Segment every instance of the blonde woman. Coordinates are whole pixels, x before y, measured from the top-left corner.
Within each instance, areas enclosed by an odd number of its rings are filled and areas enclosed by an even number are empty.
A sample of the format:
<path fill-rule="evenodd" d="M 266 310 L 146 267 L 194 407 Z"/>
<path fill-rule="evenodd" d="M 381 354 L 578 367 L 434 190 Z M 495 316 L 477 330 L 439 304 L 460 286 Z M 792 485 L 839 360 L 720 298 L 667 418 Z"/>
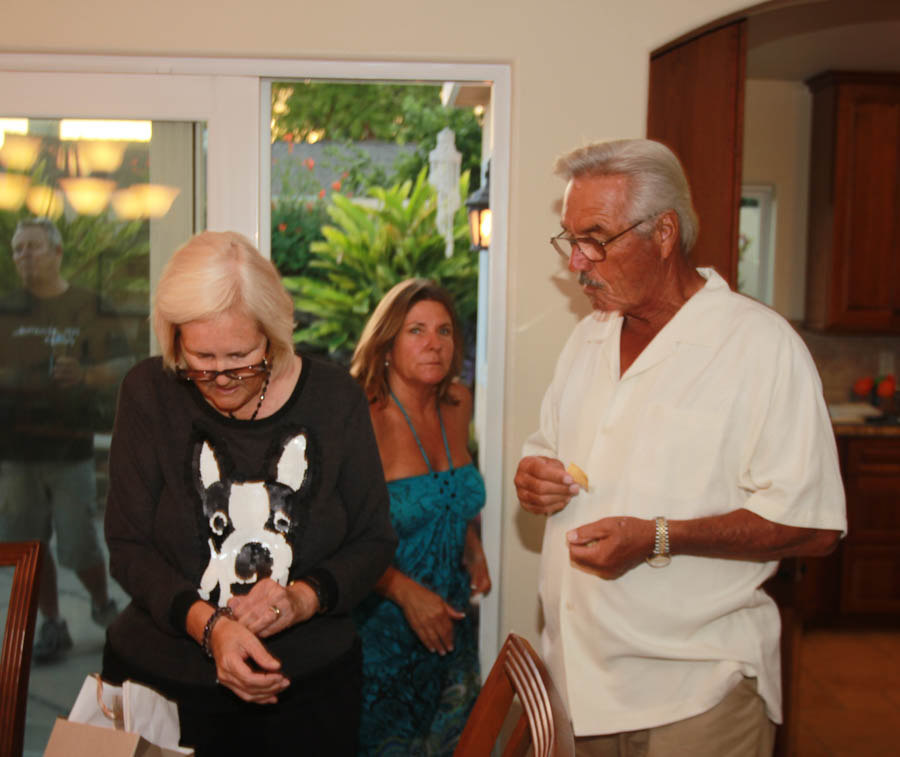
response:
<path fill-rule="evenodd" d="M 388 518 L 388 501 L 364 395 L 342 369 L 293 353 L 293 306 L 274 267 L 240 234 L 206 232 L 193 238 L 173 256 L 163 273 L 154 299 L 153 322 L 163 356 L 139 363 L 123 381 L 112 442 L 106 524 L 112 573 L 133 600 L 109 630 L 104 655 L 104 676 L 116 682 L 128 678 L 147 683 L 178 702 L 183 744 L 195 748 L 197 756 L 231 754 L 355 754 L 360 691 L 360 649 L 350 612 L 389 563 L 396 541 Z"/>

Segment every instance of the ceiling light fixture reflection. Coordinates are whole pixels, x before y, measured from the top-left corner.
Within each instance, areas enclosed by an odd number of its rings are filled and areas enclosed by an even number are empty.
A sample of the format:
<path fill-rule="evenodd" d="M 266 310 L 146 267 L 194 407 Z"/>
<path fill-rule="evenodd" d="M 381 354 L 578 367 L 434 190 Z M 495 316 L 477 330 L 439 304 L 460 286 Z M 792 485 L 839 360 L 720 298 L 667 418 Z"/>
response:
<path fill-rule="evenodd" d="M 84 175 L 96 172 L 103 173 L 114 173 L 122 164 L 127 143 L 123 141 L 101 140 L 85 140 L 77 142 L 77 154 L 79 168 Z"/>
<path fill-rule="evenodd" d="M 150 142 L 152 135 L 152 121 L 100 120 L 74 119 L 62 119 L 59 123 L 59 133 L 60 139 L 67 140 L 120 140 L 136 142 Z"/>
<path fill-rule="evenodd" d="M 146 218 L 160 218 L 168 212 L 180 191 L 179 187 L 155 184 L 135 184 L 125 189 L 121 189 L 113 194 L 112 201 L 113 210 L 120 219 L 127 220 Z"/>
<path fill-rule="evenodd" d="M 103 211 L 109 203 L 112 193 L 116 186 L 115 182 L 111 180 L 89 177 L 60 179 L 60 184 L 67 200 L 76 212 L 82 215 L 97 215 Z"/>
<path fill-rule="evenodd" d="M 27 171 L 31 169 L 39 156 L 41 141 L 40 137 L 7 133 L 0 151 L 0 160 L 8 169 L 20 171 Z"/>
<path fill-rule="evenodd" d="M 0 118 L 0 149 L 3 145 L 5 140 L 5 133 L 16 134 L 28 134 L 28 119 L 24 118 Z"/>
<path fill-rule="evenodd" d="M 56 219 L 61 215 L 64 209 L 64 198 L 62 193 L 57 189 L 44 185 L 37 185 L 30 188 L 26 196 L 25 202 L 28 208 L 35 216 Z"/>
<path fill-rule="evenodd" d="M 30 177 L 19 174 L 0 173 L 0 209 L 4 210 L 13 211 L 18 210 L 24 202 L 30 183 Z"/>

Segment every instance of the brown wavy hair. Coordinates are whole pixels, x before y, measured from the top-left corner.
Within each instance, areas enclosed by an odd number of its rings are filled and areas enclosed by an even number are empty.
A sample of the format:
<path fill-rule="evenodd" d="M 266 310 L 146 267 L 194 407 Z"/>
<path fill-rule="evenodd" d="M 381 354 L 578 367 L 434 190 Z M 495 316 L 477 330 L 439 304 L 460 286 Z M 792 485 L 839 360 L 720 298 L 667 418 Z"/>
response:
<path fill-rule="evenodd" d="M 395 339 L 412 307 L 422 301 L 433 301 L 442 304 L 450 316 L 453 332 L 453 353 L 449 370 L 438 386 L 438 401 L 455 403 L 450 396 L 450 387 L 459 375 L 463 360 L 463 337 L 451 295 L 433 281 L 414 277 L 398 283 L 383 297 L 368 320 L 353 355 L 350 372 L 360 384 L 372 403 L 384 403 L 389 395 L 385 362 Z"/>

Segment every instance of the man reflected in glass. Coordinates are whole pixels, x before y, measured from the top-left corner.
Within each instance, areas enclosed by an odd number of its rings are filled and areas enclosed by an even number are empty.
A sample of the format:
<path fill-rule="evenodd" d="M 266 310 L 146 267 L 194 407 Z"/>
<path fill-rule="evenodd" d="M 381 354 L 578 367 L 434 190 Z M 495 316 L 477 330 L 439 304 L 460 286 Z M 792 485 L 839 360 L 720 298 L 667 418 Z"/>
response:
<path fill-rule="evenodd" d="M 34 647 L 34 661 L 41 663 L 56 661 L 73 645 L 66 621 L 60 613 L 57 586 L 56 561 L 74 571 L 91 597 L 91 618 L 105 628 L 119 611 L 109 595 L 106 567 L 95 523 L 97 496 L 94 455 L 94 431 L 102 426 L 101 417 L 111 416 L 118 382 L 133 362 L 116 318 L 101 314 L 96 293 L 70 283 L 62 276 L 63 242 L 55 223 L 44 218 L 19 221 L 12 239 L 12 258 L 22 286 L 0 298 L 0 349 L 4 357 L 0 373 L 0 541 L 49 540 L 55 532 L 56 556 L 48 549 L 40 580 L 39 605 L 42 614 Z"/>

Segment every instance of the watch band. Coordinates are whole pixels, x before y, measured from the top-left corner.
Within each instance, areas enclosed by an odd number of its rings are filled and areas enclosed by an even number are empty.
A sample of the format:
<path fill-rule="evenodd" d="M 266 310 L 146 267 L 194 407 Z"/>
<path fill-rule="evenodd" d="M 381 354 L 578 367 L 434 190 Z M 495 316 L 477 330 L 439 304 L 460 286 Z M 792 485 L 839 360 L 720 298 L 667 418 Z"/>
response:
<path fill-rule="evenodd" d="M 315 614 L 323 614 L 329 609 L 326 594 L 319 580 L 312 576 L 307 575 L 300 578 L 290 581 L 288 585 L 291 586 L 299 582 L 307 584 L 314 592 L 318 602 L 319 607 Z"/>
<path fill-rule="evenodd" d="M 660 516 L 655 519 L 655 540 L 653 553 L 645 559 L 653 567 L 664 567 L 669 564 L 671 560 L 669 542 L 669 536 L 668 523 L 665 517 Z"/>

